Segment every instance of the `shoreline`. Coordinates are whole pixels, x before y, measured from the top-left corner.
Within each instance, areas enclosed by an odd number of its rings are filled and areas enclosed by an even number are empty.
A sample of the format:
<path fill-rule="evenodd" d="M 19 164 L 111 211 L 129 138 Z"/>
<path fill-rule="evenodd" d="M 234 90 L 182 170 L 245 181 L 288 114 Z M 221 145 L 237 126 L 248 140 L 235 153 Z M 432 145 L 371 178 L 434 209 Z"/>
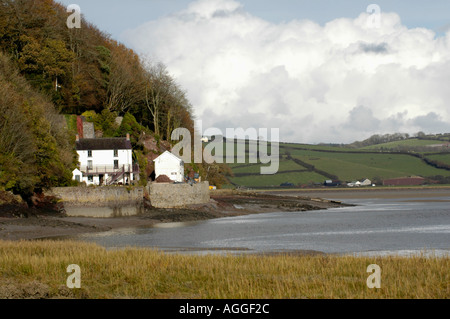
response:
<path fill-rule="evenodd" d="M 426 201 L 419 198 L 427 196 L 427 201 L 434 201 L 429 197 L 450 197 L 450 187 L 440 188 L 414 187 L 410 188 L 326 189 L 295 189 L 246 191 L 216 190 L 211 192 L 211 203 L 200 205 L 192 205 L 182 208 L 166 209 L 146 208 L 142 214 L 133 216 L 101 218 L 91 217 L 70 217 L 46 213 L 36 214 L 35 212 L 27 218 L 0 217 L 0 240 L 35 240 L 79 235 L 87 233 L 98 233 L 127 228 L 154 227 L 158 224 L 199 221 L 219 218 L 263 213 L 308 211 L 353 206 L 345 203 L 345 199 L 366 199 L 370 198 L 387 199 L 403 198 L 407 201 Z"/>
<path fill-rule="evenodd" d="M 298 189 L 260 190 L 260 192 L 269 194 L 282 195 L 302 194 L 305 196 L 309 196 L 325 198 L 339 198 L 343 200 L 348 199 L 366 199 L 370 198 L 381 199 L 399 199 L 403 198 L 408 199 L 414 199 L 422 197 L 450 197 L 450 186 L 432 186 L 428 187 L 422 186 L 416 187 L 372 187 L 350 188 L 322 188 Z"/>
<path fill-rule="evenodd" d="M 72 217 L 59 215 L 55 213 L 32 211 L 27 218 L 5 217 L 0 216 L 0 240 L 12 241 L 29 240 L 35 240 L 79 235 L 89 233 L 98 233 L 125 228 L 153 227 L 158 224 L 180 222 L 200 221 L 205 220 L 227 217 L 284 211 L 288 212 L 314 210 L 350 206 L 341 202 L 305 197 L 289 196 L 244 192 L 220 192 L 212 195 L 209 204 L 192 205 L 182 208 L 163 209 L 153 208 L 145 208 L 143 213 L 133 216 L 99 218 L 95 217 Z"/>

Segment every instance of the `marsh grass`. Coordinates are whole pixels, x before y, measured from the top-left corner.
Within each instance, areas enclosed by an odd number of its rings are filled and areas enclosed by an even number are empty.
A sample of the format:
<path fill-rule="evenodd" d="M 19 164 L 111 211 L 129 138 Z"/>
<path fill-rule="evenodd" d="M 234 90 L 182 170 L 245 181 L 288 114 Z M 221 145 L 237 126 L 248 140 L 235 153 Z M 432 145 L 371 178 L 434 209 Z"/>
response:
<path fill-rule="evenodd" d="M 73 289 L 70 296 L 74 298 L 89 298 L 93 299 L 112 298 L 144 298 L 241 299 L 270 298 L 274 299 L 301 298 L 387 298 L 391 299 L 404 298 L 446 299 L 450 297 L 449 285 L 450 279 L 449 268 L 450 264 L 448 256 L 436 258 L 420 256 L 410 257 L 298 256 L 287 255 L 265 256 L 248 255 L 242 256 L 227 256 L 209 255 L 203 256 L 167 254 L 156 250 L 137 248 L 130 248 L 117 250 L 107 250 L 95 244 L 73 241 L 28 241 L 14 242 L 0 241 L 0 287 L 11 287 L 37 281 L 49 288 L 48 297 L 60 297 L 61 286 L 65 286 L 68 275 L 66 271 L 67 265 L 76 264 L 81 267 L 81 289 Z M 369 289 L 365 283 L 369 274 L 366 270 L 369 264 L 378 264 L 381 268 L 381 289 Z"/>

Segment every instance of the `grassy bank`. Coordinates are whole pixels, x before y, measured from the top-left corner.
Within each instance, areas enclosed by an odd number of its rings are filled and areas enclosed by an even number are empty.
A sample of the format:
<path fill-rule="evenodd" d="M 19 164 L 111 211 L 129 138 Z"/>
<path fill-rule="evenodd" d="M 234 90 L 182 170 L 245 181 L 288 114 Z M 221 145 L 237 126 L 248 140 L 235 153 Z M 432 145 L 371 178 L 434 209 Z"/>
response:
<path fill-rule="evenodd" d="M 5 298 L 43 297 L 106 298 L 222 298 L 230 299 L 253 298 L 414 298 L 449 298 L 450 258 L 400 257 L 354 257 L 277 255 L 273 256 L 211 256 L 171 255 L 148 249 L 128 249 L 107 251 L 98 245 L 69 241 L 9 242 L 0 240 L 0 297 Z M 70 264 L 78 264 L 81 269 L 81 288 L 72 290 L 65 288 L 67 278 L 70 274 L 65 271 Z M 369 275 L 366 270 L 371 263 L 381 266 L 381 289 L 369 289 L 365 283 Z"/>

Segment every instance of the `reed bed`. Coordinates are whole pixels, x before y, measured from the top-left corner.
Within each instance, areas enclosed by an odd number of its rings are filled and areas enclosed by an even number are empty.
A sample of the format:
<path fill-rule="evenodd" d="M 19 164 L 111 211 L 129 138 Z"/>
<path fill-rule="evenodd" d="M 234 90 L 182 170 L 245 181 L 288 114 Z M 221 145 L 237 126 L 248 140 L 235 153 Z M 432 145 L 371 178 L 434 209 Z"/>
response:
<path fill-rule="evenodd" d="M 22 241 L 18 242 L 0 241 L 0 298 L 26 298 L 36 296 L 47 298 L 87 298 L 92 299 L 137 298 L 240 299 L 336 298 L 355 299 L 378 298 L 401 299 L 447 299 L 450 295 L 450 262 L 448 257 L 365 257 L 343 256 L 294 256 L 290 255 L 260 256 L 254 255 L 234 256 L 208 255 L 204 256 L 167 254 L 156 250 L 130 247 L 118 250 L 107 250 L 95 244 L 75 241 Z M 67 268 L 71 264 L 77 264 L 81 270 L 81 288 L 69 290 L 66 286 Z M 369 274 L 365 271 L 370 263 L 381 266 L 381 288 L 368 289 L 366 282 Z M 24 294 L 25 288 L 30 282 L 45 290 L 45 294 Z M 12 289 L 23 294 L 8 294 Z"/>

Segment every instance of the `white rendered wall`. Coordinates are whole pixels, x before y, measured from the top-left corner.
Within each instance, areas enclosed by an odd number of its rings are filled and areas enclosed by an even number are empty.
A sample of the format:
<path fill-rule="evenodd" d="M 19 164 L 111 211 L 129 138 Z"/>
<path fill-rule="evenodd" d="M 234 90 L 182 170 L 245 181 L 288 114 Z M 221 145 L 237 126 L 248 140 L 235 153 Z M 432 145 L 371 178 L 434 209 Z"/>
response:
<path fill-rule="evenodd" d="M 79 162 L 83 168 L 88 165 L 88 161 L 91 160 L 94 168 L 97 167 L 101 168 L 102 167 L 114 167 L 114 160 L 118 160 L 118 164 L 120 169 L 123 165 L 132 165 L 132 150 L 118 150 L 118 156 L 114 158 L 114 150 L 92 150 L 92 157 L 88 157 L 88 152 L 89 151 L 85 150 L 78 151 L 79 157 Z"/>
<path fill-rule="evenodd" d="M 162 175 L 166 175 L 172 180 L 176 182 L 184 182 L 184 165 L 182 160 L 178 158 L 173 155 L 167 153 L 163 153 L 162 155 L 158 157 L 155 161 L 155 172 L 156 178 Z"/>
<path fill-rule="evenodd" d="M 86 172 L 86 168 L 88 164 L 88 161 L 92 161 L 92 168 L 91 172 L 98 172 L 103 175 L 104 173 L 104 181 L 107 180 L 109 175 L 104 172 L 112 172 L 116 170 L 121 170 L 125 164 L 125 170 L 133 170 L 132 163 L 132 150 L 117 150 L 117 156 L 114 156 L 114 150 L 92 150 L 92 156 L 88 157 L 88 150 L 76 150 L 79 156 L 79 160 L 81 171 Z M 100 185 L 100 179 L 98 175 L 93 175 L 93 181 L 88 180 L 88 174 L 84 173 L 81 181 L 84 181 L 88 185 Z M 128 179 L 128 183 L 135 179 L 134 174 L 130 174 L 132 175 Z M 118 164 L 117 169 L 114 169 L 114 161 L 117 160 Z M 125 177 L 117 181 L 118 182 L 126 183 Z"/>

